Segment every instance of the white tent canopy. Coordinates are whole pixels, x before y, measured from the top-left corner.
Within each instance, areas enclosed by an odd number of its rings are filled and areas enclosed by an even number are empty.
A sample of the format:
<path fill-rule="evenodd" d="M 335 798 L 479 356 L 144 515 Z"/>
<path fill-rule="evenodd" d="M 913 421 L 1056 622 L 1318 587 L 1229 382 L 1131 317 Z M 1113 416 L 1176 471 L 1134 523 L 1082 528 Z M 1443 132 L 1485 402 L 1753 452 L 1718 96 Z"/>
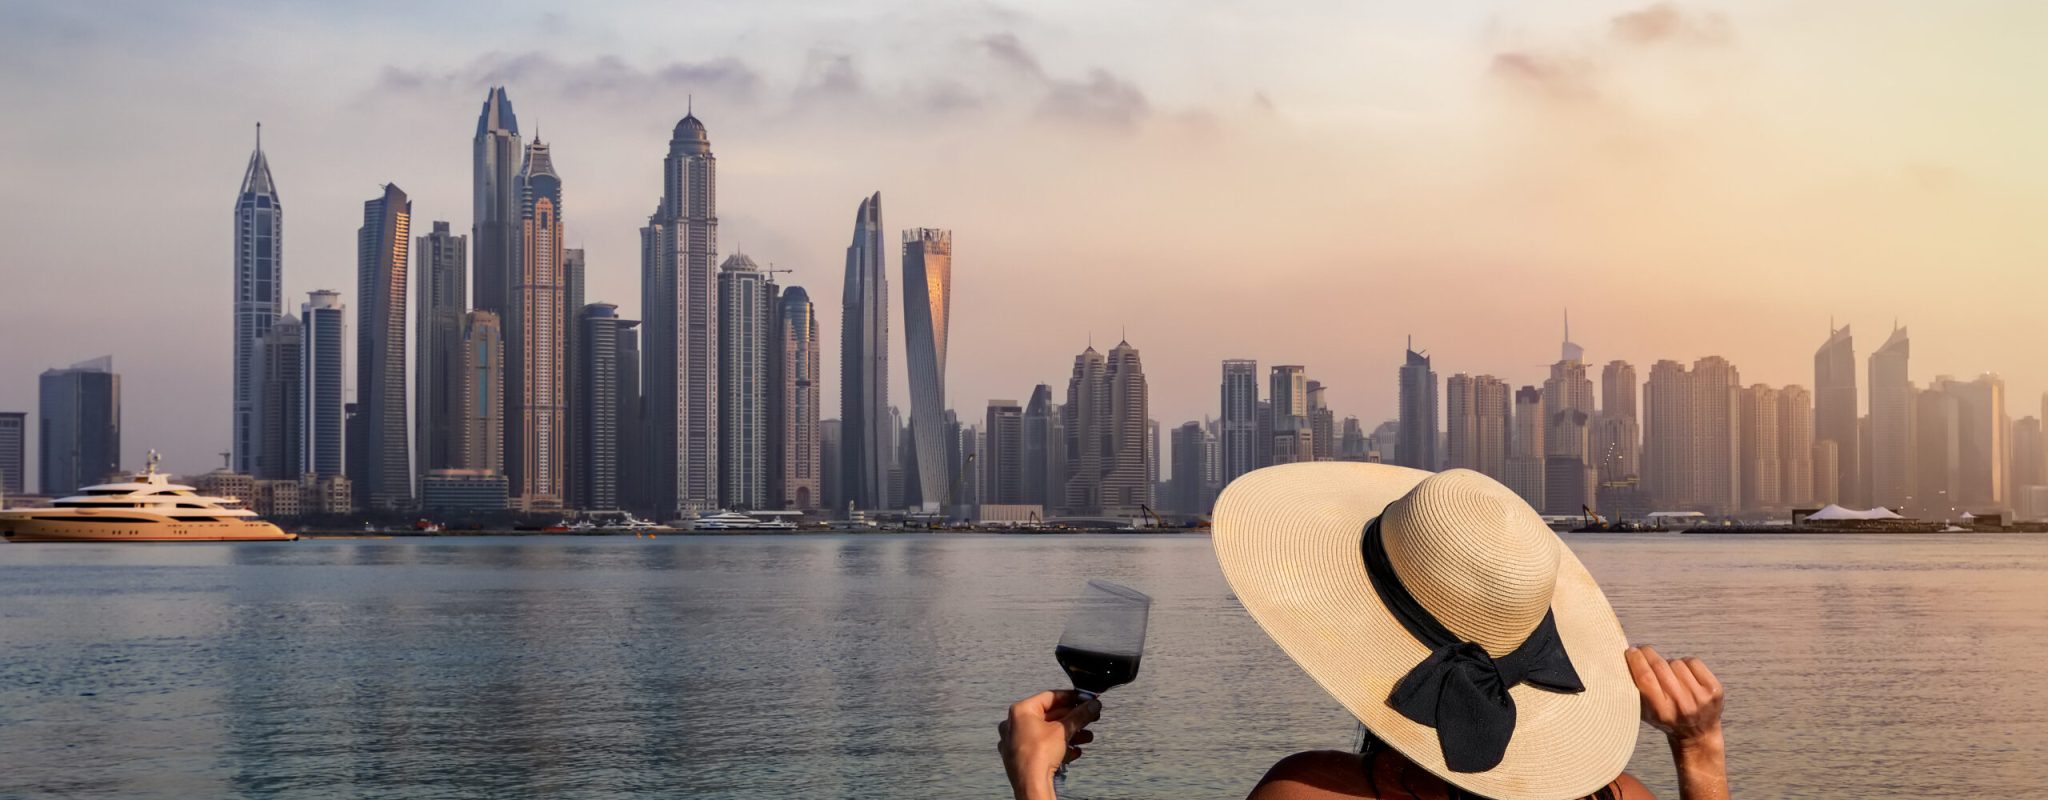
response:
<path fill-rule="evenodd" d="M 1839 505 L 1831 504 L 1806 517 L 1807 520 L 1827 521 L 1832 520 L 1869 520 L 1902 519 L 1901 515 L 1882 507 L 1858 511 L 1845 508 Z"/>

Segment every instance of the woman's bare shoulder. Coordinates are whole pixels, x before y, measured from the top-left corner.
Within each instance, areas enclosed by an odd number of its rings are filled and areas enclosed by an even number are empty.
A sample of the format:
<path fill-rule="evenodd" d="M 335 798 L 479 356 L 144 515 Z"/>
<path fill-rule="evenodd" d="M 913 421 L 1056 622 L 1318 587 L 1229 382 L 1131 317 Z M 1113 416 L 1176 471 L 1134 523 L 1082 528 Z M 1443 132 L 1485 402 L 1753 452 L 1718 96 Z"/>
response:
<path fill-rule="evenodd" d="M 1374 797 L 1358 754 L 1330 750 L 1297 753 L 1283 758 L 1271 768 L 1252 791 L 1247 800 L 1354 800 Z"/>
<path fill-rule="evenodd" d="M 1643 784 L 1631 774 L 1624 772 L 1610 785 L 1617 800 L 1655 800 L 1655 795 Z"/>

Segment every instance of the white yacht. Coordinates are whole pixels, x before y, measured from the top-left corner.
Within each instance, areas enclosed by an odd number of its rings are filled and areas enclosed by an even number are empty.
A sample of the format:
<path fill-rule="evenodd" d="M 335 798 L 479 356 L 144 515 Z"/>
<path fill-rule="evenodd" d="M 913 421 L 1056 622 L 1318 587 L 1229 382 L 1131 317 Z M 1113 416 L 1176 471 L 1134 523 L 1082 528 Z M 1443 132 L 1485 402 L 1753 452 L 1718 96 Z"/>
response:
<path fill-rule="evenodd" d="M 193 487 L 170 483 L 167 475 L 157 472 L 158 454 L 151 450 L 145 471 L 134 475 L 131 481 L 83 487 L 78 494 L 60 499 L 47 508 L 0 510 L 0 537 L 12 542 L 120 541 L 141 542 L 188 541 L 287 541 L 299 538 L 258 517 L 250 510 L 226 507 L 237 499 L 202 496 Z"/>
<path fill-rule="evenodd" d="M 727 511 L 714 514 L 707 514 L 696 519 L 693 530 L 704 531 L 776 530 L 794 530 L 798 527 L 793 523 L 785 521 L 763 521 L 736 512 Z"/>

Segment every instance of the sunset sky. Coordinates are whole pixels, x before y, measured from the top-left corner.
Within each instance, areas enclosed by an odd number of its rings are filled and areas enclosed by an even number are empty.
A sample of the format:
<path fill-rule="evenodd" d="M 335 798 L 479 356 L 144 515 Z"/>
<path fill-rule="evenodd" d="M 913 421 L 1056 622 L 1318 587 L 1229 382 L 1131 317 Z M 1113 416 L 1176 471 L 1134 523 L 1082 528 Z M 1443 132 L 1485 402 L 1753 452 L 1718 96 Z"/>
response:
<path fill-rule="evenodd" d="M 0 3 L 0 326 L 0 410 L 35 411 L 39 371 L 111 352 L 124 381 L 126 462 L 156 447 L 175 471 L 207 470 L 228 445 L 232 206 L 258 120 L 285 208 L 285 297 L 294 311 L 309 289 L 342 289 L 353 329 L 355 242 L 362 202 L 393 181 L 413 196 L 416 231 L 439 219 L 469 228 L 471 138 L 486 87 L 506 84 L 524 134 L 549 141 L 564 184 L 568 241 L 589 251 L 588 295 L 638 318 L 638 229 L 655 206 L 667 136 L 692 95 L 719 162 L 720 257 L 741 250 L 811 291 L 825 335 L 824 408 L 836 416 L 839 301 L 845 249 L 860 197 L 880 190 L 887 228 L 950 227 L 956 245 L 948 401 L 976 421 L 991 398 L 1024 400 L 1039 381 L 1063 387 L 1076 352 L 1127 338 L 1143 352 L 1155 417 L 1166 427 L 1217 412 L 1220 359 L 1305 364 L 1338 412 L 1373 424 L 1392 415 L 1404 336 L 1434 356 L 1438 373 L 1491 373 L 1516 384 L 1541 382 L 1566 308 L 1591 363 L 1728 356 L 1747 382 L 1807 384 L 1830 320 L 1854 325 L 1860 362 L 1899 321 L 1914 332 L 1913 376 L 2004 374 L 2012 417 L 2041 413 L 2048 290 L 2048 3 L 1899 0 L 1724 2 L 1063 2 L 496 2 L 477 12 L 452 4 L 102 1 Z M 891 254 L 893 400 L 906 407 L 899 264 Z"/>

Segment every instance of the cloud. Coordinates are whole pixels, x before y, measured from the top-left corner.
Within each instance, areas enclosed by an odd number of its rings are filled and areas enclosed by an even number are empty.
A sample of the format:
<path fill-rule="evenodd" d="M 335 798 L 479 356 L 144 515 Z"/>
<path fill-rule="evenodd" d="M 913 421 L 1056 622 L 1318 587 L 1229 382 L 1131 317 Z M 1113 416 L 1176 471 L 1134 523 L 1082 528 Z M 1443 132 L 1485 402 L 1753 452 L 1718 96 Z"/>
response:
<path fill-rule="evenodd" d="M 859 98 L 867 93 L 866 82 L 852 55 L 847 53 L 818 49 L 809 52 L 803 76 L 795 92 L 798 101 L 835 100 Z"/>
<path fill-rule="evenodd" d="M 536 93 L 572 99 L 591 96 L 616 97 L 645 97 L 657 93 L 678 91 L 713 94 L 733 99 L 750 99 L 759 91 L 761 79 L 752 67 L 736 58 L 722 57 L 698 62 L 672 61 L 644 68 L 610 55 L 568 63 L 539 51 L 486 53 L 463 66 L 447 70 L 385 66 L 375 86 L 379 92 L 448 94 L 480 92 L 497 85 L 514 86 L 519 94 Z"/>
<path fill-rule="evenodd" d="M 1725 16 L 1716 12 L 1689 12 L 1669 2 L 1659 2 L 1651 5 L 1615 16 L 1611 19 L 1610 34 L 1617 41 L 1638 45 L 1672 43 L 1714 45 L 1725 44 L 1733 39 L 1733 28 Z"/>
<path fill-rule="evenodd" d="M 1150 113 L 1150 104 L 1142 90 L 1134 84 L 1100 68 L 1090 71 L 1088 78 L 1082 81 L 1050 81 L 1047 93 L 1039 106 L 1040 116 L 1120 129 L 1132 129 Z"/>
<path fill-rule="evenodd" d="M 1555 53 L 1533 50 L 1521 50 L 1496 53 L 1490 67 L 1490 75 L 1512 88 L 1549 100 L 1576 103 L 1598 99 L 1597 81 L 1598 69 L 1594 63 L 1585 59 Z"/>
<path fill-rule="evenodd" d="M 1001 64 L 1035 78 L 1044 78 L 1044 72 L 1036 57 L 1026 49 L 1014 34 L 1002 33 L 985 37 L 978 42 L 991 58 Z"/>

